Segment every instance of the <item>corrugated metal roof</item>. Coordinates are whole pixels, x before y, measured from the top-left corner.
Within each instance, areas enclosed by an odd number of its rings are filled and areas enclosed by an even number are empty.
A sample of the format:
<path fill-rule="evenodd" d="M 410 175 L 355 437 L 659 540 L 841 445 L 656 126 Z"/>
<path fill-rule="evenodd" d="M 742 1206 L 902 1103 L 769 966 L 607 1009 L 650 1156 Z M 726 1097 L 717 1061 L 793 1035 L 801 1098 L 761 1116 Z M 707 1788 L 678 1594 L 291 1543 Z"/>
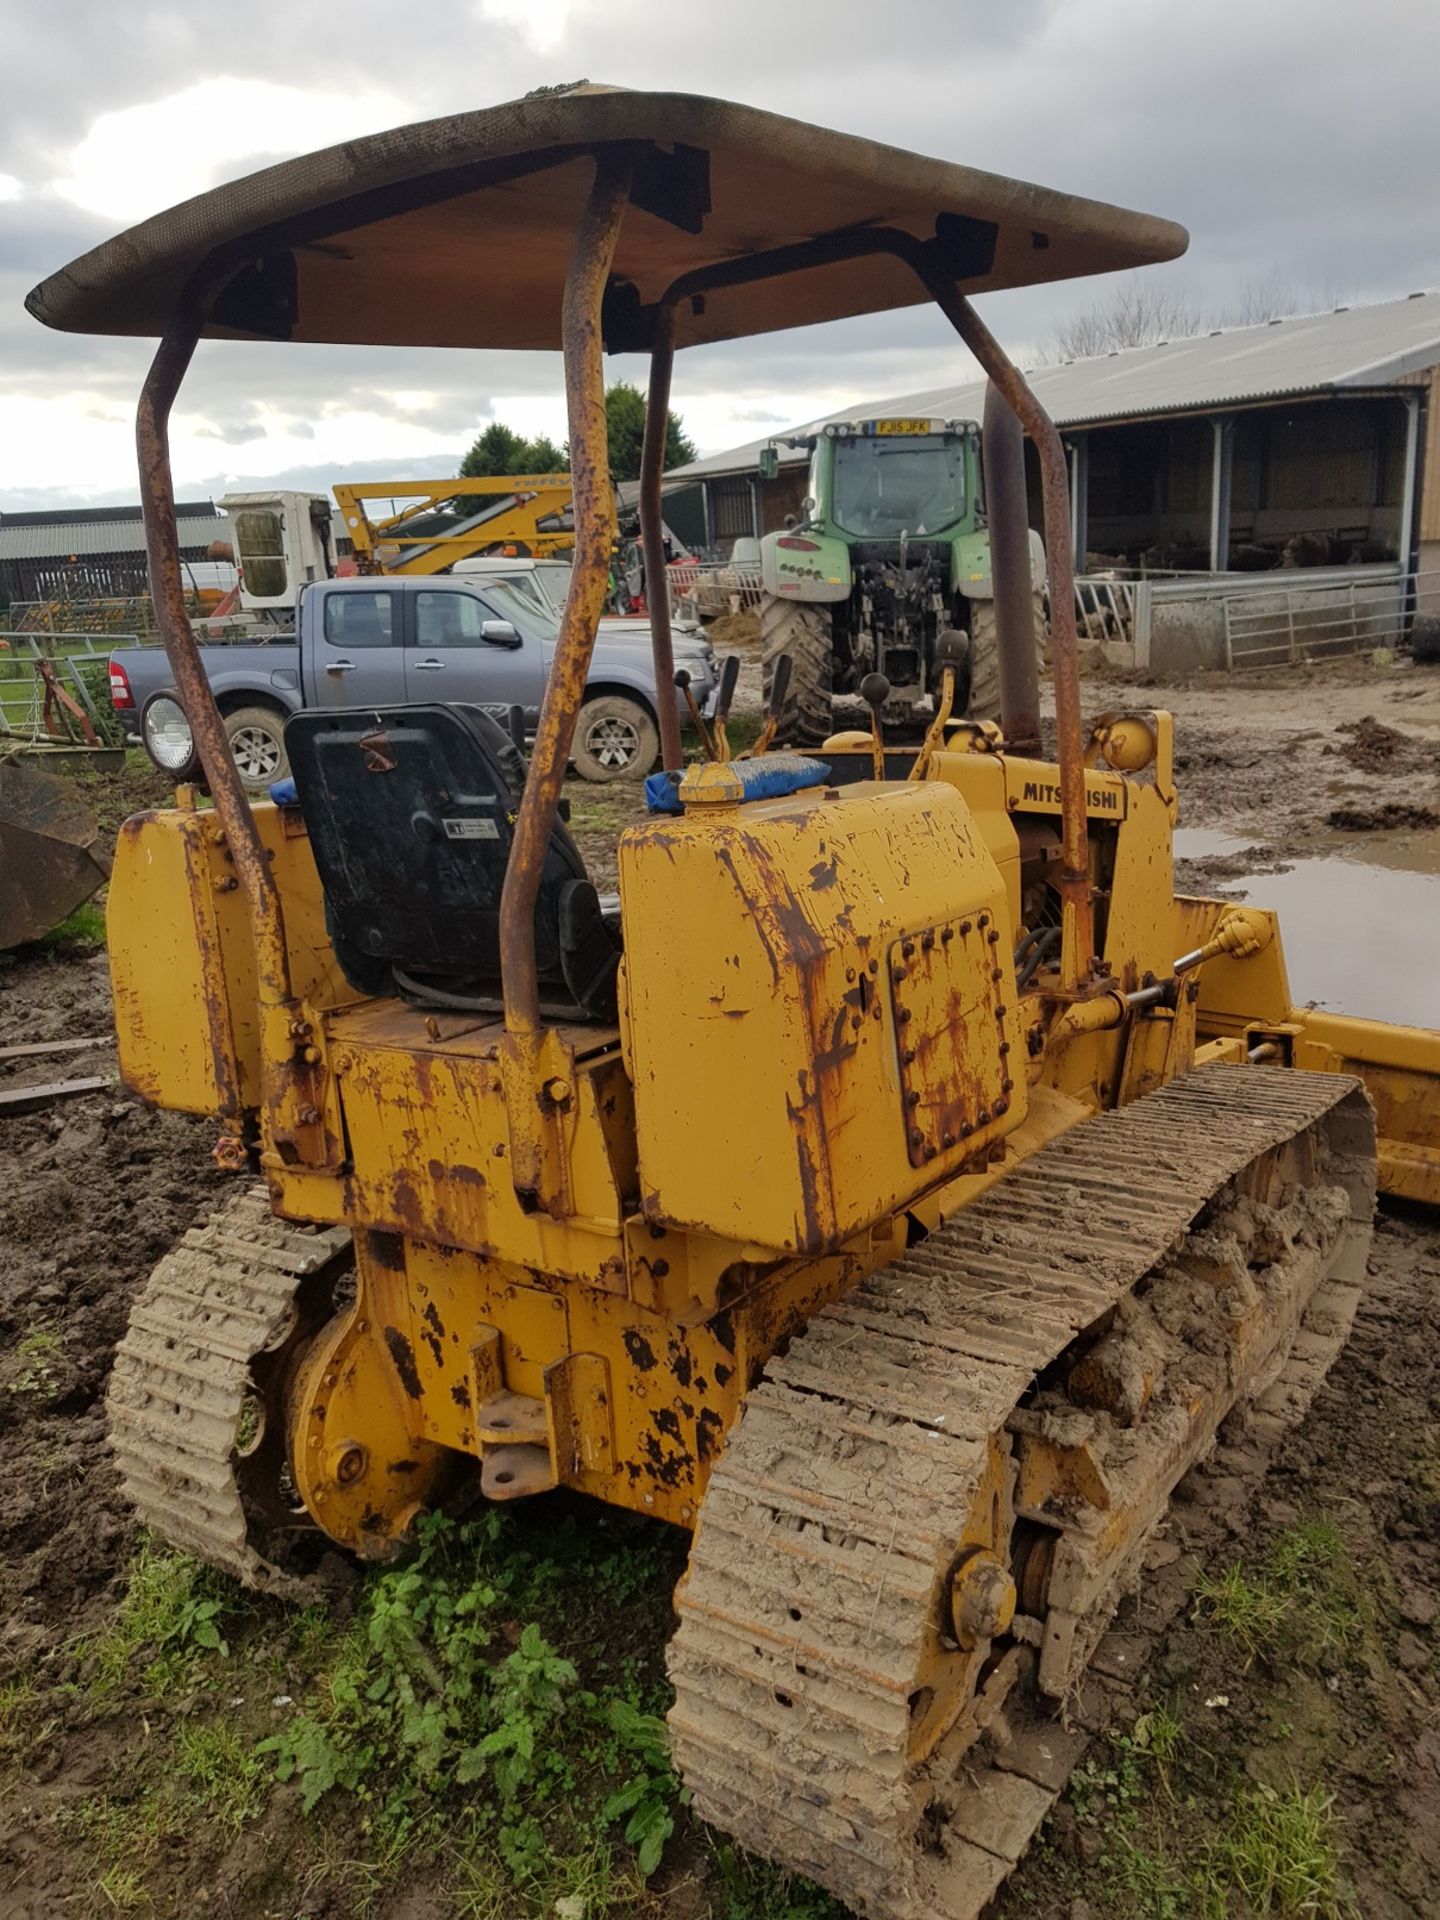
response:
<path fill-rule="evenodd" d="M 1031 385 L 1059 426 L 1074 427 L 1323 392 L 1395 385 L 1410 374 L 1440 362 L 1440 294 L 1432 291 L 1385 303 L 1291 318 L 1026 370 Z M 809 433 L 829 422 L 890 414 L 979 419 L 983 407 L 984 381 L 864 401 L 786 432 Z M 753 469 L 766 438 L 672 469 L 666 482 Z M 780 445 L 782 462 L 809 457 Z"/>
<path fill-rule="evenodd" d="M 34 513 L 0 514 L 0 560 L 60 558 L 145 551 L 144 529 L 138 505 L 133 508 L 86 510 L 49 516 Z M 188 550 L 231 538 L 230 522 L 208 503 L 183 503 L 176 508 L 182 548 Z"/>

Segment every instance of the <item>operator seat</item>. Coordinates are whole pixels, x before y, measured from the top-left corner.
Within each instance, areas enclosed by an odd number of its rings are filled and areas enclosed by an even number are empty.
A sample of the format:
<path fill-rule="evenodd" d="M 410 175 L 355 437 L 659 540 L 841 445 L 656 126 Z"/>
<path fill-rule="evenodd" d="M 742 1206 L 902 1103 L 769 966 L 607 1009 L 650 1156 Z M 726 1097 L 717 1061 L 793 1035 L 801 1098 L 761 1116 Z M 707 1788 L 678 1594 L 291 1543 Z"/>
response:
<path fill-rule="evenodd" d="M 284 732 L 298 798 L 322 884 L 335 955 L 349 983 L 367 995 L 399 994 L 419 1005 L 485 1013 L 500 1009 L 499 906 L 527 764 L 502 726 L 476 705 L 421 704 L 348 710 L 307 709 L 290 716 Z M 547 850 L 535 913 L 536 958 L 543 1004 L 554 1017 L 614 1020 L 620 943 L 617 924 L 603 913 L 575 842 L 558 819 Z"/>

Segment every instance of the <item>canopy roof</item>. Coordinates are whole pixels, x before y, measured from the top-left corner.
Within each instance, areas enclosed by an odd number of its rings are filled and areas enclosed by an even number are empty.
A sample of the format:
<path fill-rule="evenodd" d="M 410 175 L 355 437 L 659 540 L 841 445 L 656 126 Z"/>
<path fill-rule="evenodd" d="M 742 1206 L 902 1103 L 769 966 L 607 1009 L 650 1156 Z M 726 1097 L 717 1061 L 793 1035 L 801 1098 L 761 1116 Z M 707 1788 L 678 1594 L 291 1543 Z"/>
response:
<path fill-rule="evenodd" d="M 208 336 L 330 343 L 556 349 L 560 344 L 561 294 L 572 242 L 600 149 L 627 142 L 636 152 L 632 199 L 615 256 L 605 332 L 612 351 L 648 344 L 648 311 L 678 277 L 856 228 L 894 228 L 931 245 L 966 293 L 1125 268 L 1178 256 L 1188 243 L 1184 228 L 1167 221 L 706 97 L 580 86 L 373 135 L 277 165 L 207 192 L 142 223 L 58 271 L 29 295 L 28 309 L 45 324 L 76 332 L 159 335 L 191 273 L 218 250 L 247 264 L 218 300 Z M 677 345 L 717 341 L 920 303 L 928 297 L 910 268 L 883 253 L 708 291 L 678 308 Z"/>

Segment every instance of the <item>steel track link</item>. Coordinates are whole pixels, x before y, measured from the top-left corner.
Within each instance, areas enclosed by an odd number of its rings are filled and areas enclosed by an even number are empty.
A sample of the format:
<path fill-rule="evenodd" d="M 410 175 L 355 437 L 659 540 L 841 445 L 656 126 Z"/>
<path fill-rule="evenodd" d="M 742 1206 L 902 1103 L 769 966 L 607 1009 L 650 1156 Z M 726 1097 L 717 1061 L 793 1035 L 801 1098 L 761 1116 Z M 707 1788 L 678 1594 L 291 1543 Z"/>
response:
<path fill-rule="evenodd" d="M 1349 1102 L 1356 1120 L 1332 1119 L 1332 1149 L 1364 1165 L 1367 1111 L 1352 1079 L 1220 1066 L 1205 1068 L 1051 1143 L 960 1215 L 814 1318 L 752 1393 L 709 1482 L 686 1577 L 677 1598 L 680 1624 L 669 1653 L 672 1749 L 699 1814 L 752 1848 L 821 1883 L 872 1920 L 973 1920 L 1017 1860 L 1086 1744 L 1027 1689 L 1003 1696 L 1035 1666 L 1032 1650 L 1016 1644 L 986 1686 L 974 1728 L 998 1719 L 1002 1736 L 967 1754 L 963 1774 L 940 1752 L 922 1767 L 907 1755 L 917 1650 L 933 1619 L 992 1444 L 1032 1382 L 1180 1243 L 1206 1202 L 1257 1159 Z M 1271 1420 L 1297 1418 L 1344 1339 L 1360 1288 L 1322 1281 L 1313 1297 L 1320 1328 L 1295 1340 L 1297 1365 L 1277 1358 L 1262 1404 Z M 1348 1203 L 1348 1267 L 1369 1238 L 1364 1171 Z"/>
<path fill-rule="evenodd" d="M 107 1400 L 109 1443 L 139 1521 L 166 1541 L 207 1561 L 252 1588 L 300 1596 L 308 1584 L 274 1562 L 256 1543 L 236 1473 L 237 1432 L 252 1388 L 252 1362 L 281 1347 L 295 1326 L 301 1283 L 347 1255 L 351 1238 L 346 1230 L 300 1228 L 273 1215 L 266 1189 L 256 1186 L 236 1195 L 162 1258 L 137 1300 L 116 1354 Z M 283 1418 L 277 1406 L 266 1417 Z"/>

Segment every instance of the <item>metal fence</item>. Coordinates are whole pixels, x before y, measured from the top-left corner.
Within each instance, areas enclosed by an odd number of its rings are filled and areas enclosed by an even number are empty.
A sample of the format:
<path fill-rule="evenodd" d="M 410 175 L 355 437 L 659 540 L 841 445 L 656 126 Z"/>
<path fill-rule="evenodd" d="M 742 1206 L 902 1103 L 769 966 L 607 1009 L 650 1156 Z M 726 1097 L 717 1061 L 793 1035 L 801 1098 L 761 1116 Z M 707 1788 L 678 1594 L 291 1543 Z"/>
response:
<path fill-rule="evenodd" d="M 1403 574 L 1397 570 L 1377 577 L 1296 583 L 1224 601 L 1225 665 L 1230 669 L 1250 669 L 1398 647 L 1409 637 L 1415 622 L 1440 616 L 1440 573 Z"/>
<path fill-rule="evenodd" d="M 1401 646 L 1440 617 L 1440 572 L 1408 574 L 1394 564 L 1242 574 L 1127 577 L 1117 572 L 1076 577 L 1076 621 L 1081 640 L 1106 647 L 1111 658 L 1143 670 L 1182 671 L 1196 668 L 1238 671 Z"/>
<path fill-rule="evenodd" d="M 84 710 L 96 735 L 103 740 L 115 732 L 106 669 L 110 654 L 143 644 L 145 635 L 135 633 L 49 632 L 41 633 L 0 630 L 0 734 L 12 744 L 35 744 L 58 740 L 74 741 L 84 738 L 84 731 L 62 703 L 53 698 L 46 672 Z"/>
<path fill-rule="evenodd" d="M 759 566 L 693 562 L 674 562 L 666 568 L 673 611 L 689 617 L 711 618 L 757 606 L 763 596 L 762 576 Z"/>

